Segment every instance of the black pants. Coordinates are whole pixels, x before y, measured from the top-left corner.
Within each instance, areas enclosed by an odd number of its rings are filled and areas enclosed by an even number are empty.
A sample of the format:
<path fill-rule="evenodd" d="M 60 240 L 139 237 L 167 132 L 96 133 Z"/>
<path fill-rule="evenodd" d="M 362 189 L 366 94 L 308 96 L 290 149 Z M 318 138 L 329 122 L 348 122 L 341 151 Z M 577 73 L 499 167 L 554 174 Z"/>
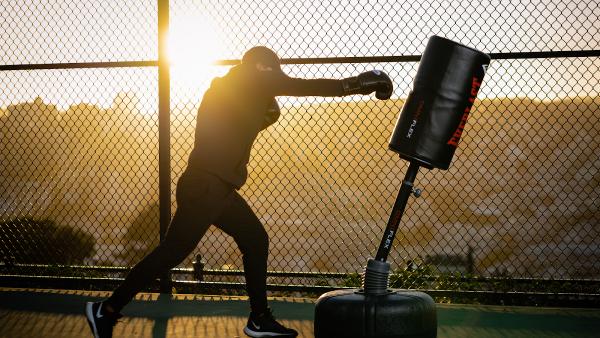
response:
<path fill-rule="evenodd" d="M 245 201 L 231 185 L 211 174 L 203 172 L 185 173 L 181 176 L 177 185 L 177 209 L 164 239 L 159 246 L 133 267 L 123 283 L 112 294 L 106 302 L 118 312 L 144 287 L 163 274 L 183 261 L 196 247 L 210 225 L 214 225 L 234 238 L 243 256 L 246 285 L 252 311 L 261 312 L 267 309 L 266 288 L 266 274 L 269 240 L 263 225 Z"/>

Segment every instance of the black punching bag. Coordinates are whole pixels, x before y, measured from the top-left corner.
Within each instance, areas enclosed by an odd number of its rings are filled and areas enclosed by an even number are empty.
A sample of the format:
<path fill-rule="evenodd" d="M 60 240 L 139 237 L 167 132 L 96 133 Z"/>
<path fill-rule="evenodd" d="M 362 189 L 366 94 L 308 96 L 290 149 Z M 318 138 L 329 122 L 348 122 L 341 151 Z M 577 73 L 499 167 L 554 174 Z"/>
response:
<path fill-rule="evenodd" d="M 486 54 L 446 39 L 435 36 L 430 39 L 423 55 L 414 83 L 414 88 L 405 103 L 389 143 L 390 149 L 400 154 L 401 158 L 408 160 L 410 164 L 395 202 L 375 258 L 368 260 L 363 277 L 363 287 L 359 289 L 327 292 L 318 299 L 315 308 L 314 332 L 316 338 L 433 338 L 437 336 L 437 321 L 435 304 L 432 298 L 423 292 L 388 289 L 390 265 L 386 260 L 389 253 L 408 200 L 411 194 L 419 195 L 412 185 L 420 167 L 448 169 L 490 59 Z"/>
<path fill-rule="evenodd" d="M 486 54 L 444 38 L 433 36 L 429 41 L 421 59 L 412 90 L 404 105 L 389 143 L 389 148 L 399 154 L 402 158 L 428 168 L 448 169 L 466 123 L 472 106 L 491 58 Z"/>

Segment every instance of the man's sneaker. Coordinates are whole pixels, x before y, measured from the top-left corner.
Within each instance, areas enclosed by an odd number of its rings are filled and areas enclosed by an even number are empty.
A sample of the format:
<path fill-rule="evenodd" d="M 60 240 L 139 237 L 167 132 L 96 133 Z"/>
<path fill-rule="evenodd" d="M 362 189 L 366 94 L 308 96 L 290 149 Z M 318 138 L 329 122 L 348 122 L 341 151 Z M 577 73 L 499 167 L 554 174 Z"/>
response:
<path fill-rule="evenodd" d="M 251 313 L 244 331 L 245 334 L 251 337 L 295 337 L 298 335 L 297 331 L 285 327 L 275 320 L 270 309 L 268 309 L 265 313 L 257 315 L 258 314 Z"/>
<path fill-rule="evenodd" d="M 102 306 L 104 304 L 101 302 L 87 302 L 85 307 L 85 311 L 88 323 L 90 327 L 95 338 L 111 338 L 112 336 L 113 328 L 116 323 L 118 319 L 123 316 L 119 313 L 110 313 L 105 311 Z"/>

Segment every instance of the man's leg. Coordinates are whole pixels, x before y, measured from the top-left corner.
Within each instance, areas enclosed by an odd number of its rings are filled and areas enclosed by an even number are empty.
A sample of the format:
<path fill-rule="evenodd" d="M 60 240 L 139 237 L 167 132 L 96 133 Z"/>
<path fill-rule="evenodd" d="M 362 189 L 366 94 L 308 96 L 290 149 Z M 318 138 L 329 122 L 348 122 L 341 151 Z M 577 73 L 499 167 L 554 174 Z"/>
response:
<path fill-rule="evenodd" d="M 185 174 L 185 172 L 179 180 L 177 187 L 177 209 L 163 241 L 148 255 L 133 268 L 124 281 L 113 293 L 107 301 L 111 308 L 118 312 L 146 285 L 181 262 L 192 252 L 207 230 L 224 208 L 228 204 L 233 192 L 232 188 L 223 187 L 220 180 L 213 175 L 206 173 Z"/>
<path fill-rule="evenodd" d="M 179 181 L 177 188 L 177 198 L 178 206 L 165 238 L 157 247 L 131 270 L 124 281 L 105 302 L 86 303 L 86 315 L 95 337 L 112 337 L 112 328 L 119 316 L 118 312 L 144 287 L 161 275 L 181 262 L 193 250 L 208 228 L 227 204 L 233 189 L 213 189 L 219 187 L 217 179 L 213 175 L 201 174 L 190 176 L 184 175 Z"/>
<path fill-rule="evenodd" d="M 205 221 L 200 223 L 199 211 L 185 207 L 177 209 L 164 240 L 149 254 L 133 267 L 122 284 L 115 290 L 106 302 L 115 312 L 119 312 L 123 307 L 131 301 L 140 290 L 152 282 L 158 277 L 174 267 L 185 259 L 194 249 L 210 225 Z"/>
<path fill-rule="evenodd" d="M 198 213 L 187 208 L 178 208 L 175 214 L 165 238 L 156 248 L 136 265 L 129 273 L 124 281 L 105 302 L 86 302 L 85 310 L 88 323 L 93 333 L 95 338 L 112 338 L 113 327 L 121 316 L 119 312 L 141 289 L 149 284 L 159 276 L 178 264 L 195 248 L 198 242 L 210 224 L 206 223 L 198 223 L 193 220 Z"/>
<path fill-rule="evenodd" d="M 250 299 L 251 313 L 244 331 L 248 335 L 252 337 L 297 337 L 296 330 L 286 328 L 275 320 L 267 304 L 266 285 L 266 277 L 269 242 L 268 236 L 261 222 L 243 198 L 236 191 L 231 202 L 225 211 L 216 220 L 215 225 L 234 238 L 243 256 L 243 260 L 247 291 Z"/>
<path fill-rule="evenodd" d="M 244 199 L 236 192 L 232 203 L 228 205 L 227 211 L 222 213 L 216 220 L 215 225 L 233 238 L 241 251 L 243 260 L 247 289 L 249 295 L 252 312 L 260 313 L 267 310 L 266 279 L 269 239 L 263 225 Z"/>

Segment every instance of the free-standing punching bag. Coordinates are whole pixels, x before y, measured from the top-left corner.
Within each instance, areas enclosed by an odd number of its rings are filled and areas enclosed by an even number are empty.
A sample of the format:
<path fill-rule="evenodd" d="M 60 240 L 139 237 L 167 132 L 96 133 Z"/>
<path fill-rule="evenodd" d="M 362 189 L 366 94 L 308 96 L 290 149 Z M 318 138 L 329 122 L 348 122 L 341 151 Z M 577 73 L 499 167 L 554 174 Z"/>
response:
<path fill-rule="evenodd" d="M 489 55 L 444 38 L 432 36 L 422 56 L 412 90 L 403 107 L 388 146 L 410 164 L 395 202 L 375 258 L 368 260 L 363 277 L 363 284 L 361 289 L 331 291 L 320 296 L 315 307 L 314 334 L 316 338 L 403 338 L 437 337 L 437 324 L 435 304 L 432 298 L 423 292 L 388 289 L 390 264 L 386 261 L 410 194 L 419 195 L 412 185 L 420 167 L 448 169 L 490 60 Z"/>
<path fill-rule="evenodd" d="M 490 60 L 489 56 L 479 51 L 434 35 L 429 41 L 420 63 L 414 82 L 413 88 L 404 105 L 389 143 L 389 148 L 399 154 L 402 158 L 428 168 L 448 169 L 458 143 Z"/>

